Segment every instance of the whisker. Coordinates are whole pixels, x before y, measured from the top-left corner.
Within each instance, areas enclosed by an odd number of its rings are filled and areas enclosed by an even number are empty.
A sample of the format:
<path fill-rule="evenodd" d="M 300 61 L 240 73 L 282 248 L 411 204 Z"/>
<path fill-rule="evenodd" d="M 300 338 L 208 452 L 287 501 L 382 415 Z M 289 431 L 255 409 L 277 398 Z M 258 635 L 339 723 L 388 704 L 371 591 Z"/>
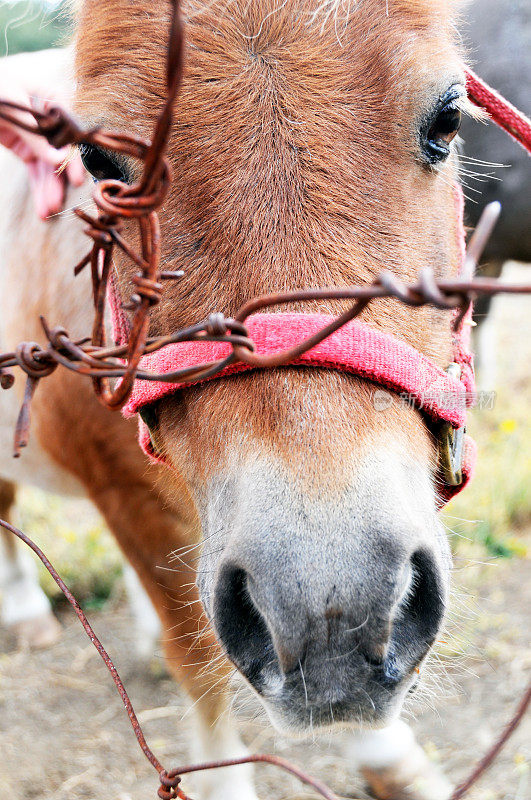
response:
<path fill-rule="evenodd" d="M 306 709 L 308 706 L 308 698 L 307 687 L 303 670 L 302 664 L 300 658 L 298 662 L 301 675 L 304 692 L 305 698 L 305 703 Z"/>

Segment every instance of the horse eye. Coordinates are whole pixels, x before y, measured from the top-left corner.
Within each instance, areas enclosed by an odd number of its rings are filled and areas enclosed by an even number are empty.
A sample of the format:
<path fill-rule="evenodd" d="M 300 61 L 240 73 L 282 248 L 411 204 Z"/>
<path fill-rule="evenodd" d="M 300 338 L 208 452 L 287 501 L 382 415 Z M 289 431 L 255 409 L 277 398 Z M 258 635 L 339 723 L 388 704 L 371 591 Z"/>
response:
<path fill-rule="evenodd" d="M 434 115 L 431 116 L 421 135 L 421 143 L 423 151 L 429 163 L 434 164 L 444 161 L 450 153 L 450 145 L 460 129 L 461 121 L 461 111 L 458 104 L 458 99 L 462 93 L 455 91 L 460 87 L 453 87 L 442 99 Z"/>
<path fill-rule="evenodd" d="M 81 159 L 86 169 L 93 177 L 97 181 L 108 179 L 118 180 L 126 182 L 129 180 L 125 170 L 117 161 L 111 153 L 97 146 L 86 144 L 81 144 L 79 148 Z"/>

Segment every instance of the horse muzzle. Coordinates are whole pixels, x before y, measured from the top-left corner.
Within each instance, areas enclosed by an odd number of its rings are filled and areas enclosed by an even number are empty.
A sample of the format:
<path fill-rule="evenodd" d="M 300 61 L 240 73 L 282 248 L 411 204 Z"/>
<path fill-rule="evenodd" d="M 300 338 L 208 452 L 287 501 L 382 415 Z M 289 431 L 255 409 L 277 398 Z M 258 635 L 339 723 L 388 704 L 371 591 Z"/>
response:
<path fill-rule="evenodd" d="M 418 678 L 418 668 L 437 636 L 444 615 L 450 564 L 446 541 L 434 514 L 429 523 L 417 529 L 401 511 L 375 513 L 374 486 L 370 481 L 344 494 L 339 503 L 305 497 L 267 469 L 258 466 L 245 476 L 245 486 L 228 481 L 221 497 L 216 491 L 218 536 L 206 530 L 198 578 L 201 595 L 224 651 L 261 698 L 274 724 L 280 729 L 300 733 L 337 723 L 376 726 L 385 725 L 398 714 L 404 698 Z M 404 487 L 399 487 L 379 469 L 379 481 L 403 495 Z M 388 508 L 400 508 L 389 495 Z"/>

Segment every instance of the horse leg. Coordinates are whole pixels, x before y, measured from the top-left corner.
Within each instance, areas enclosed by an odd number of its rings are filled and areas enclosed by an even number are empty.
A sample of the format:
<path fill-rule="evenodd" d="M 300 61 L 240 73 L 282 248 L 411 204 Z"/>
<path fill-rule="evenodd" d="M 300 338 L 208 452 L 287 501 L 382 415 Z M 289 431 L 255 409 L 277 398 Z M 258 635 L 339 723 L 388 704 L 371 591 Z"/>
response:
<path fill-rule="evenodd" d="M 129 596 L 133 606 L 143 606 L 136 618 L 145 616 L 146 602 L 157 610 L 167 666 L 170 672 L 191 697 L 194 728 L 191 757 L 195 760 L 216 760 L 243 755 L 246 751 L 228 715 L 228 694 L 226 686 L 230 671 L 216 644 L 215 638 L 203 614 L 195 583 L 197 530 L 191 522 L 189 510 L 181 511 L 178 503 L 170 507 L 167 501 L 163 502 L 146 476 L 146 469 L 128 477 L 124 466 L 115 462 L 100 466 L 100 477 L 108 469 L 108 479 L 117 474 L 129 479 L 116 491 L 92 492 L 92 497 L 131 563 L 133 569 L 129 574 Z M 218 800 L 255 800 L 251 766 L 243 766 L 223 772 L 207 772 L 193 777 L 195 793 Z M 152 649 L 154 632 L 153 619 L 143 626 L 145 640 L 138 642 L 144 651 Z M 176 562 L 169 559 L 174 551 L 183 553 Z"/>
<path fill-rule="evenodd" d="M 448 800 L 452 792 L 451 784 L 436 766 L 430 761 L 416 740 L 411 728 L 401 720 L 397 720 L 388 727 L 377 730 L 369 730 L 356 733 L 349 746 L 349 755 L 364 778 L 372 795 L 380 800 Z"/>
<path fill-rule="evenodd" d="M 57 641 L 61 633 L 61 627 L 52 612 L 50 603 L 39 584 L 35 560 L 27 550 L 17 544 L 15 537 L 4 529 L 1 529 L 0 544 L 0 588 L 2 592 L 2 601 L 0 607 L 0 620 L 16 634 L 19 643 L 38 648 L 50 646 Z M 0 479 L 0 518 L 10 522 L 11 513 L 15 500 L 16 488 L 13 483 Z"/>
<path fill-rule="evenodd" d="M 159 617 L 136 572 L 129 563 L 124 562 L 123 575 L 128 604 L 135 621 L 135 648 L 137 656 L 142 660 L 148 662 L 153 657 L 161 631 L 161 627 Z"/>
<path fill-rule="evenodd" d="M 50 378 L 34 404 L 34 423 L 41 442 L 48 454 L 82 483 L 88 496 L 98 508 L 136 574 L 160 621 L 162 640 L 168 670 L 191 697 L 195 723 L 194 760 L 211 760 L 243 755 L 245 751 L 228 717 L 228 694 L 226 686 L 230 671 L 203 612 L 195 582 L 200 539 L 200 527 L 195 508 L 184 483 L 175 494 L 170 496 L 165 485 L 166 468 L 149 464 L 138 445 L 136 424 L 106 410 L 92 397 L 90 385 L 73 376 L 59 374 Z M 205 773 L 201 789 L 204 799 L 211 795 L 217 799 L 254 800 L 255 796 L 251 780 L 251 767 L 245 766 L 221 772 Z M 79 421 L 79 408 L 83 409 L 83 425 Z M 130 595 L 135 596 L 135 583 L 133 579 Z"/>

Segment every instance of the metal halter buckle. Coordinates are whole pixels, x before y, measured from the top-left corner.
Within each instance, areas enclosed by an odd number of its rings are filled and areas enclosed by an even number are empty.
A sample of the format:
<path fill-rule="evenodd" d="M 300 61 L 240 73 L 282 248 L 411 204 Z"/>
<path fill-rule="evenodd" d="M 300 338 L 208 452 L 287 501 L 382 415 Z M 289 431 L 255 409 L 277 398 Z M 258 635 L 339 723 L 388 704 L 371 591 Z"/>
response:
<path fill-rule="evenodd" d="M 464 425 L 458 428 L 453 427 L 450 422 L 444 422 L 441 426 L 439 434 L 438 445 L 439 465 L 442 472 L 445 483 L 451 486 L 459 486 L 463 481 L 463 476 L 462 472 L 463 460 L 464 436 L 466 429 Z M 446 371 L 450 376 L 459 380 L 461 376 L 461 366 L 453 361 L 447 368 Z"/>

